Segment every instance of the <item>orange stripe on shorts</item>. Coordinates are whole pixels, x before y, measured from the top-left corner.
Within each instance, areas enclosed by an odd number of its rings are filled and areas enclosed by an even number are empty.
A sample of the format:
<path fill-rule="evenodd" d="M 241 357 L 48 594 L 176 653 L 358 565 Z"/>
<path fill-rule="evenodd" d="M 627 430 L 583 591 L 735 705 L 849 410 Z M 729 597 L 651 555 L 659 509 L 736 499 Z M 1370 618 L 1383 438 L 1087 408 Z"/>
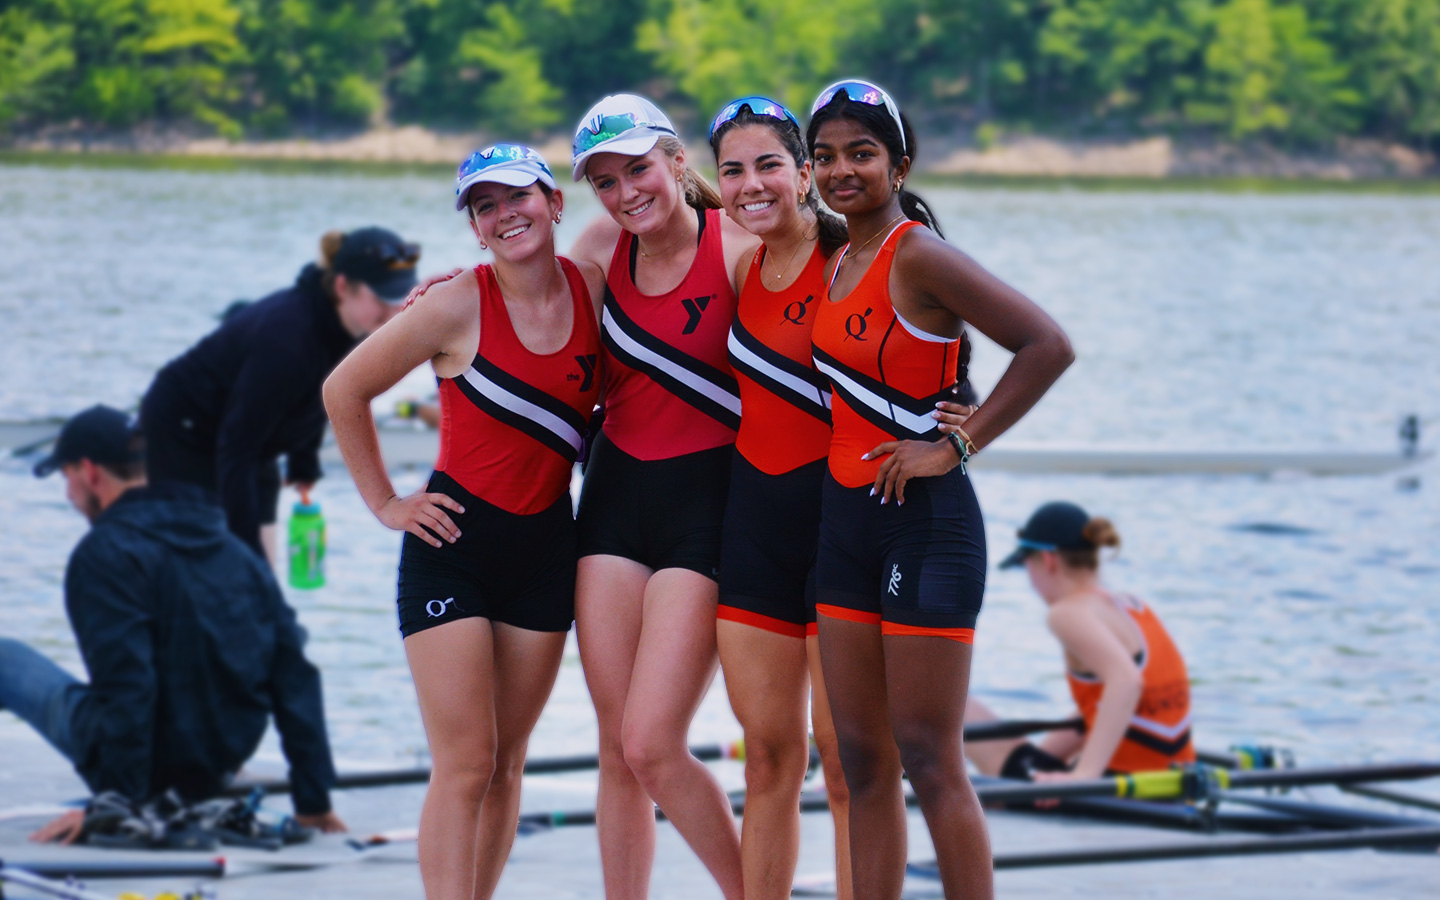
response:
<path fill-rule="evenodd" d="M 817 604 L 817 612 L 828 617 L 871 625 L 876 625 L 881 623 L 882 618 L 880 613 L 865 612 L 837 606 L 822 604 Z"/>
<path fill-rule="evenodd" d="M 728 606 L 722 604 L 717 607 L 717 618 L 730 621 L 786 636 L 804 639 L 806 633 L 805 626 L 750 611 Z"/>
<path fill-rule="evenodd" d="M 966 644 L 973 644 L 974 634 L 974 628 L 936 628 L 912 626 L 897 623 L 885 622 L 882 626 L 882 635 L 925 636 L 933 636 L 940 637 Z"/>

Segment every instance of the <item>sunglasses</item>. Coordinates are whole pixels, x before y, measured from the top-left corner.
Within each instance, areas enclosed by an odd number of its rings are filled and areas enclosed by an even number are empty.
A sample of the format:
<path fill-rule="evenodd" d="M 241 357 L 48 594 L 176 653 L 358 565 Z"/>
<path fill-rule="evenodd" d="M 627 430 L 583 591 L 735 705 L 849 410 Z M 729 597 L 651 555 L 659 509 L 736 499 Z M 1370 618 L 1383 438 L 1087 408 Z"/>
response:
<path fill-rule="evenodd" d="M 895 102 L 885 90 L 872 83 L 861 80 L 844 80 L 833 84 L 823 90 L 818 96 L 811 109 L 812 116 L 831 102 L 837 94 L 843 92 L 850 101 L 877 107 L 884 107 L 894 120 L 901 137 L 902 150 L 908 151 L 906 144 L 903 125 L 898 107 Z"/>
<path fill-rule="evenodd" d="M 651 122 L 632 113 L 625 113 L 593 117 L 578 130 L 574 138 L 572 152 L 576 156 L 591 150 L 606 142 L 638 128 L 644 128 L 673 135 L 677 134 L 674 130 Z"/>
<path fill-rule="evenodd" d="M 406 242 L 398 245 L 385 244 L 368 246 L 362 253 L 366 256 L 375 259 L 389 269 L 394 270 L 412 268 L 416 265 L 420 256 L 421 249 L 418 243 Z"/>
<path fill-rule="evenodd" d="M 766 97 L 756 95 L 742 98 L 733 101 L 720 110 L 710 125 L 708 140 L 713 140 L 718 129 L 727 123 L 733 121 L 742 109 L 748 108 L 752 114 L 767 116 L 780 120 L 788 120 L 800 129 L 800 123 L 794 114 L 781 104 Z"/>

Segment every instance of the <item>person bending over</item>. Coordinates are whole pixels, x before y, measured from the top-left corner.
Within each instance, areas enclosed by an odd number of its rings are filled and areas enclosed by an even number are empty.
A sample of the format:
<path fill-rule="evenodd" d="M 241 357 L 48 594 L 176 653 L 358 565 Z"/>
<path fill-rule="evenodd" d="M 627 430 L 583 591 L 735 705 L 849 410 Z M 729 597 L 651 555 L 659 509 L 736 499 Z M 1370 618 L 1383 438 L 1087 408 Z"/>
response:
<path fill-rule="evenodd" d="M 51 454 L 34 467 L 38 478 L 59 470 L 66 478 L 68 500 L 93 526 L 71 555 L 65 574 L 65 605 L 90 681 L 80 682 L 24 643 L 0 637 L 0 705 L 31 725 L 70 761 L 93 792 L 115 791 L 138 803 L 172 788 L 188 803 L 215 796 L 256 749 L 273 714 L 289 764 L 297 822 L 328 832 L 346 830 L 327 794 L 336 779 L 325 729 L 320 673 L 303 655 L 304 634 L 267 565 L 227 530 L 224 517 L 201 488 L 178 483 L 146 485 L 142 439 L 119 410 L 97 405 L 75 416 L 63 428 Z M 74 841 L 85 816 L 77 809 L 41 828 L 32 839 Z"/>
<path fill-rule="evenodd" d="M 1039 508 L 1019 532 L 1019 547 L 1001 563 L 1001 568 L 1025 567 L 1034 588 L 1047 605 L 1047 625 L 1063 646 L 1067 679 L 1085 730 L 1052 732 L 1038 746 L 1023 740 L 966 743 L 967 757 L 984 774 L 1041 781 L 1097 778 L 1108 772 L 1126 773 L 1159 770 L 1197 759 L 1191 736 L 1189 681 L 1182 655 L 1155 612 L 1138 597 L 1105 588 L 1099 576 L 1099 547 L 1119 547 L 1120 539 L 1112 523 L 1068 502 L 1051 502 Z M 965 724 L 995 720 L 995 714 L 973 697 L 966 705 Z"/>

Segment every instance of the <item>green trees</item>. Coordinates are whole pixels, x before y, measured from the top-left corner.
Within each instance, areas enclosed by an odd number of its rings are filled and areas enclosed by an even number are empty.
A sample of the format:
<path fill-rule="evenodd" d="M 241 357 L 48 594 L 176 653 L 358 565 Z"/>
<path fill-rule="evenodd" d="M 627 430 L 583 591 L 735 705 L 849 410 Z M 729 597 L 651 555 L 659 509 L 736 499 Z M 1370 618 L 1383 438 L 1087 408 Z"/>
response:
<path fill-rule="evenodd" d="M 150 122 L 193 124 L 225 134 L 266 134 L 394 122 L 486 129 L 499 135 L 530 138 L 563 127 L 602 93 L 639 89 L 666 103 L 679 121 L 700 125 L 722 102 L 743 93 L 766 92 L 802 109 L 822 83 L 847 74 L 870 75 L 900 95 L 921 127 L 1021 125 L 1043 130 L 1142 133 L 1158 130 L 1318 144 L 1341 135 L 1371 135 L 1429 146 L 1440 133 L 1440 0 L 923 0 L 834 0 L 820 7 L 801 0 L 454 0 L 0 0 L 0 133 L 64 122 L 119 130 Z"/>

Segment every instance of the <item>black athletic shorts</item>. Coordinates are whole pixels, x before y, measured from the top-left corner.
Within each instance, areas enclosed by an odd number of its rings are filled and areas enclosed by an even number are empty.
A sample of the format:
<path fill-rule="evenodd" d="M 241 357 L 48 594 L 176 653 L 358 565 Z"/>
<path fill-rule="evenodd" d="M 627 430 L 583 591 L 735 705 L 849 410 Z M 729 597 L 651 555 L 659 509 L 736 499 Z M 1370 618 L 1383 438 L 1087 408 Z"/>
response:
<path fill-rule="evenodd" d="M 713 579 L 718 579 L 721 532 L 734 446 L 729 445 L 662 460 L 640 460 L 619 449 L 602 431 L 592 446 L 584 478 L 577 516 L 580 556 L 611 555 L 633 560 L 655 571 L 668 568 L 688 569 Z"/>
<path fill-rule="evenodd" d="M 445 472 L 435 472 L 427 490 L 447 494 L 466 508 L 462 515 L 446 510 L 462 534 L 454 544 L 446 543 L 438 548 L 407 532 L 403 539 L 398 581 L 399 629 L 404 637 L 458 619 L 479 617 L 533 631 L 566 632 L 573 622 L 576 557 L 575 528 L 568 491 L 543 512 L 521 516 L 499 508 L 470 494 Z"/>
<path fill-rule="evenodd" d="M 822 513 L 817 563 L 817 607 L 819 615 L 881 625 L 883 634 L 934 635 L 970 644 L 983 597 L 987 562 L 983 520 L 970 480 L 958 466 L 945 475 L 907 480 L 903 506 L 892 498 L 882 506 L 880 496 L 871 496 L 871 485 L 845 488 L 827 471 L 822 488 Z"/>
<path fill-rule="evenodd" d="M 1033 774 L 1037 772 L 1064 772 L 1070 769 L 1066 762 L 1028 741 L 1018 745 L 1007 755 L 999 773 L 1000 777 L 1019 780 L 1033 780 Z"/>
<path fill-rule="evenodd" d="M 801 638 L 815 630 L 815 564 L 820 522 L 821 487 L 827 464 L 824 458 L 786 473 L 771 475 L 761 471 L 735 452 L 721 542 L 719 618 Z"/>

